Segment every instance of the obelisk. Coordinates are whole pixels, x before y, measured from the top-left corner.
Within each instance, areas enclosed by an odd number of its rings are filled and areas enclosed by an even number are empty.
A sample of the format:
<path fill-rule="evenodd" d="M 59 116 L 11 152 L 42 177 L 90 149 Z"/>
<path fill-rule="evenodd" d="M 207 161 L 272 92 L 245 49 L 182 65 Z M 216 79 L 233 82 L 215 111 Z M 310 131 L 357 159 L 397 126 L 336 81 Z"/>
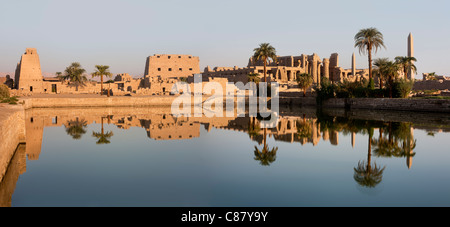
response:
<path fill-rule="evenodd" d="M 408 37 L 408 57 L 414 57 L 414 42 L 413 37 L 411 32 Z M 411 68 L 408 72 L 407 78 L 410 79 L 412 78 L 412 72 Z"/>
<path fill-rule="evenodd" d="M 352 59 L 352 74 L 355 78 L 356 76 L 356 64 L 355 55 L 353 52 Z"/>

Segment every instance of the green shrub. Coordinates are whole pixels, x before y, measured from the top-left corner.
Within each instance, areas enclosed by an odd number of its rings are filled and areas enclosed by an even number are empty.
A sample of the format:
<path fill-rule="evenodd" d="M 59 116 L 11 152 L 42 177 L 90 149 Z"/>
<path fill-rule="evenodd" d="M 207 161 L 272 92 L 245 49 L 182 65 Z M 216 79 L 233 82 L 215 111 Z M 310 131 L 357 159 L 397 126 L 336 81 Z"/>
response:
<path fill-rule="evenodd" d="M 9 98 L 10 96 L 9 88 L 5 85 L 4 84 L 0 84 L 0 99 L 5 98 Z"/>
<path fill-rule="evenodd" d="M 370 80 L 368 84 L 368 88 L 372 90 L 376 89 L 375 88 L 374 82 L 373 78 L 371 79 Z"/>
<path fill-rule="evenodd" d="M 335 98 L 336 96 L 335 91 L 336 93 L 337 86 L 333 84 L 332 84 L 327 80 L 323 80 L 322 79 L 320 88 L 315 88 L 317 95 L 316 100 L 319 105 L 321 105 L 323 101 L 324 101 L 331 98 Z"/>
<path fill-rule="evenodd" d="M 401 79 L 393 83 L 393 98 L 408 98 L 409 95 L 414 85 L 414 81 L 410 80 Z"/>
<path fill-rule="evenodd" d="M 374 98 L 380 98 L 389 97 L 389 90 L 387 89 L 373 89 L 375 90 L 370 90 L 370 94 L 369 97 Z"/>
<path fill-rule="evenodd" d="M 328 82 L 329 83 L 322 83 L 321 87 L 317 91 L 317 101 L 320 105 L 324 100 L 332 98 L 378 98 L 389 97 L 389 90 L 385 89 L 373 89 L 370 82 L 368 80 L 364 80 L 360 82 L 359 81 L 351 82 L 345 81 L 341 83 L 332 84 Z"/>

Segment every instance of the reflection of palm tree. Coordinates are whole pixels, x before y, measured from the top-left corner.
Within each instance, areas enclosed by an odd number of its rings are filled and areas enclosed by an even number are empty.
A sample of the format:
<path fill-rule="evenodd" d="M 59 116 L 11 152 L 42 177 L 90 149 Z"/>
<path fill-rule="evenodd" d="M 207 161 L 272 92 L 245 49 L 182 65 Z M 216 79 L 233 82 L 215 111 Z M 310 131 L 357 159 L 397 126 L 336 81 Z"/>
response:
<path fill-rule="evenodd" d="M 276 155 L 278 148 L 279 147 L 275 147 L 270 150 L 268 147 L 266 139 L 267 135 L 267 130 L 265 127 L 264 132 L 263 147 L 261 151 L 255 145 L 255 149 L 254 152 L 255 156 L 254 160 L 259 161 L 261 165 L 266 166 L 268 166 L 275 161 L 276 161 Z"/>
<path fill-rule="evenodd" d="M 375 164 L 372 167 L 371 161 L 371 157 L 372 143 L 373 129 L 369 127 L 369 141 L 368 154 L 367 163 L 363 161 L 364 162 L 359 162 L 357 167 L 355 168 L 354 169 L 354 179 L 359 185 L 364 187 L 373 188 L 377 186 L 382 180 L 382 175 L 385 169 L 385 167 L 381 168 Z"/>
<path fill-rule="evenodd" d="M 260 128 L 259 124 L 257 124 L 255 117 L 251 117 L 253 118 L 249 118 L 248 131 L 248 133 L 250 137 L 251 138 L 255 137 L 259 135 Z"/>
<path fill-rule="evenodd" d="M 415 156 L 416 153 L 412 151 L 416 148 L 417 141 L 412 138 L 411 131 L 411 127 L 409 123 L 395 123 L 389 122 L 389 139 L 386 139 L 380 135 L 380 137 L 377 141 L 375 138 L 372 142 L 374 143 L 374 154 L 378 157 L 407 157 L 407 162 L 408 168 L 412 167 L 411 166 L 411 158 Z"/>
<path fill-rule="evenodd" d="M 71 120 L 67 121 L 66 125 L 66 131 L 68 135 L 72 136 L 72 138 L 77 140 L 81 138 L 82 135 L 86 133 L 85 127 L 86 129 L 87 125 L 87 121 L 83 119 L 79 120 L 77 117 L 76 120 Z"/>
<path fill-rule="evenodd" d="M 113 132 L 109 131 L 105 134 L 104 132 L 103 121 L 104 116 L 103 118 L 102 116 L 101 121 L 101 131 L 100 133 L 96 132 L 93 132 L 92 136 L 98 139 L 99 140 L 95 143 L 98 144 L 108 144 L 111 142 L 107 139 L 109 139 L 114 135 Z M 108 117 L 107 116 L 109 122 L 109 115 Z"/>
<path fill-rule="evenodd" d="M 303 116 L 303 122 L 301 123 L 297 121 L 297 134 L 298 138 L 302 139 L 305 138 L 311 138 L 312 136 L 312 129 L 311 125 L 309 121 L 307 123 L 305 116 Z"/>

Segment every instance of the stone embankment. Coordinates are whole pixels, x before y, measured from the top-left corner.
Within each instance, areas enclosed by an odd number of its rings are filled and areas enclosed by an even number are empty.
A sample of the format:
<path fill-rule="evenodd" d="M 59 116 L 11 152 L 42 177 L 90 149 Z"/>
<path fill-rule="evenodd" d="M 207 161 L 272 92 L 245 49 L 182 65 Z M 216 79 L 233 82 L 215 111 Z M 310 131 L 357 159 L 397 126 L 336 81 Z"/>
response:
<path fill-rule="evenodd" d="M 1 182 L 6 172 L 9 163 L 13 156 L 16 149 L 19 144 L 25 141 L 25 131 L 24 110 L 22 106 L 15 106 L 4 104 L 0 104 L 0 182 Z"/>
<path fill-rule="evenodd" d="M 442 99 L 408 99 L 370 98 L 334 98 L 326 100 L 322 104 L 322 108 L 334 108 L 357 109 L 380 110 L 406 111 L 423 112 L 450 113 L 450 100 Z M 289 98 L 281 97 L 279 103 L 283 106 L 289 105 L 293 106 L 310 107 L 316 107 L 317 103 L 315 97 L 295 98 Z"/>

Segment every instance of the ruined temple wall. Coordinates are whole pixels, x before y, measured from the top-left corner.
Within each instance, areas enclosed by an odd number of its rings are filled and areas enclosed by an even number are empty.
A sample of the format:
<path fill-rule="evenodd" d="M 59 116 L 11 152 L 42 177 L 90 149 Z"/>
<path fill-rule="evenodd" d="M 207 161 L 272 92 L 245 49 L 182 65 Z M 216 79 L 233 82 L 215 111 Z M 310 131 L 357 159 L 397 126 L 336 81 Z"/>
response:
<path fill-rule="evenodd" d="M 424 81 L 416 81 L 414 85 L 413 90 L 436 90 L 434 89 L 441 90 L 450 90 L 450 81 L 446 80 L 428 80 Z"/>

